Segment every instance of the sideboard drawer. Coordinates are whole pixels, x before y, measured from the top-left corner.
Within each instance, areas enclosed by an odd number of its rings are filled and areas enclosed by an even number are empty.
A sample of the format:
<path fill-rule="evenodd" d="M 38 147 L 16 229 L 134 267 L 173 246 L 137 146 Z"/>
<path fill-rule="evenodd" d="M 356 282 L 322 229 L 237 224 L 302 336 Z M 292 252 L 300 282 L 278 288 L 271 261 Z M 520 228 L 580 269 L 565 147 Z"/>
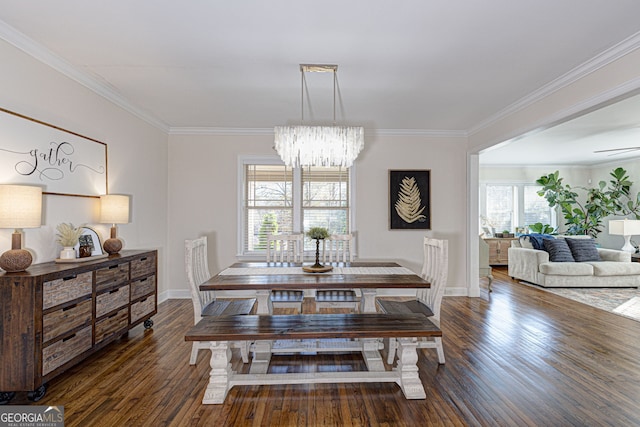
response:
<path fill-rule="evenodd" d="M 99 292 L 104 289 L 117 286 L 117 285 L 125 283 L 129 278 L 129 263 L 126 262 L 96 270 L 96 291 Z"/>
<path fill-rule="evenodd" d="M 156 272 L 156 259 L 155 254 L 139 258 L 131 261 L 131 278 L 133 279 L 145 276 Z"/>
<path fill-rule="evenodd" d="M 45 375 L 87 350 L 91 349 L 92 345 L 92 328 L 89 326 L 82 329 L 73 335 L 62 340 L 56 342 L 44 348 L 42 352 L 42 375 Z"/>
<path fill-rule="evenodd" d="M 142 300 L 131 305 L 131 324 L 142 318 L 146 315 L 154 312 L 155 308 L 156 296 L 151 294 L 150 296 Z"/>
<path fill-rule="evenodd" d="M 83 325 L 91 323 L 92 313 L 92 299 L 86 300 L 65 308 L 43 315 L 43 342 L 47 342 L 73 329 Z"/>
<path fill-rule="evenodd" d="M 96 319 L 112 311 L 128 304 L 129 302 L 129 285 L 126 285 L 108 292 L 101 294 L 96 297 Z"/>
<path fill-rule="evenodd" d="M 73 274 L 63 278 L 43 283 L 43 309 L 47 309 L 66 302 L 88 295 L 92 294 L 92 272 L 77 274 Z"/>
<path fill-rule="evenodd" d="M 114 314 L 96 322 L 95 329 L 95 343 L 97 344 L 102 341 L 111 337 L 115 334 L 126 331 L 128 326 L 128 307 L 124 307 Z"/>
<path fill-rule="evenodd" d="M 155 275 L 152 275 L 136 281 L 131 283 L 131 299 L 132 301 L 138 298 L 142 297 L 151 293 L 155 292 L 156 286 L 156 279 Z"/>

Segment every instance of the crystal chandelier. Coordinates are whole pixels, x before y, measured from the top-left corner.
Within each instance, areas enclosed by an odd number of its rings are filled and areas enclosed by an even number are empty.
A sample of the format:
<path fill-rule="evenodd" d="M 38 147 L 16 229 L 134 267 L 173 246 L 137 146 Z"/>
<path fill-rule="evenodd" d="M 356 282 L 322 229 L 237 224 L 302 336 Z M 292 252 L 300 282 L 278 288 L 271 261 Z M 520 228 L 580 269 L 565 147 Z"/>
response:
<path fill-rule="evenodd" d="M 300 69 L 302 76 L 301 115 L 304 122 L 304 96 L 305 72 L 333 72 L 334 76 L 333 109 L 333 126 L 313 126 L 309 125 L 289 126 L 276 126 L 274 130 L 275 136 L 275 148 L 285 164 L 290 167 L 313 166 L 331 166 L 350 167 L 364 146 L 364 128 L 355 126 L 335 126 L 337 65 L 309 65 L 301 64 Z"/>

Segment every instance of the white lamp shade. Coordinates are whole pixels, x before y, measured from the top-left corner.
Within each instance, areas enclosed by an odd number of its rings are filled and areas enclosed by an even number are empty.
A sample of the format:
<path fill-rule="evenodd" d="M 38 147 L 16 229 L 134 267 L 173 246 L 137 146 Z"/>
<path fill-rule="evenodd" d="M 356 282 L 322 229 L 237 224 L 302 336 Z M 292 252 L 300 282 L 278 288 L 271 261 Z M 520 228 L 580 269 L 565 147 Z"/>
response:
<path fill-rule="evenodd" d="M 625 219 L 621 220 L 609 220 L 609 234 L 614 235 L 631 236 L 636 235 L 640 235 L 640 220 L 634 220 Z"/>
<path fill-rule="evenodd" d="M 100 223 L 125 224 L 129 222 L 129 196 L 126 195 L 110 194 L 100 196 L 101 205 Z"/>
<path fill-rule="evenodd" d="M 40 187 L 19 185 L 0 185 L 0 228 L 36 228 L 41 226 L 42 208 L 42 190 Z"/>

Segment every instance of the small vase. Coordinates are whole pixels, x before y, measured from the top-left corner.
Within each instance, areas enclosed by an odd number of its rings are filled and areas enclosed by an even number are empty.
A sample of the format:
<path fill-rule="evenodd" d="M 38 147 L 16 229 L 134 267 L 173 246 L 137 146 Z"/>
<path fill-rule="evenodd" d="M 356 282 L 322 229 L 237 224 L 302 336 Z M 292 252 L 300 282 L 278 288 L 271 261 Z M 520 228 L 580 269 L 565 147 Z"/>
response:
<path fill-rule="evenodd" d="M 76 253 L 74 247 L 64 247 L 62 251 L 60 253 L 60 259 L 75 259 L 76 257 Z"/>

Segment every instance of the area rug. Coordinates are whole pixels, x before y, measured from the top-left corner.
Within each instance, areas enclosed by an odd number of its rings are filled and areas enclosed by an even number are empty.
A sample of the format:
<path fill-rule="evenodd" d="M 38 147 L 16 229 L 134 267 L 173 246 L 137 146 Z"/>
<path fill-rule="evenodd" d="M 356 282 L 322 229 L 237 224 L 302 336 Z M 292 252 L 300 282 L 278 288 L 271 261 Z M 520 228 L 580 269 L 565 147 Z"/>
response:
<path fill-rule="evenodd" d="M 635 320 L 640 322 L 640 290 L 636 288 L 546 288 L 523 282 L 519 282 L 566 298 L 567 298 L 598 308 Z"/>
<path fill-rule="evenodd" d="M 613 312 L 620 314 L 624 316 L 630 317 L 640 321 L 640 297 L 635 297 L 633 298 L 614 309 Z"/>

